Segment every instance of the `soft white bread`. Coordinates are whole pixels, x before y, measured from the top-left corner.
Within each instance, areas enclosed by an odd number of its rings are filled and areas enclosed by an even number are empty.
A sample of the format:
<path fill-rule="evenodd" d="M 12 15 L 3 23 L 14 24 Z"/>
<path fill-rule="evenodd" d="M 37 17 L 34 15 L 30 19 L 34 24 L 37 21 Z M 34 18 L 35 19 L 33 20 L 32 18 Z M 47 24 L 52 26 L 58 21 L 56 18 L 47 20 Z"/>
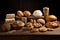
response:
<path fill-rule="evenodd" d="M 41 10 L 36 10 L 33 12 L 33 16 L 38 17 L 42 16 L 43 15 Z"/>

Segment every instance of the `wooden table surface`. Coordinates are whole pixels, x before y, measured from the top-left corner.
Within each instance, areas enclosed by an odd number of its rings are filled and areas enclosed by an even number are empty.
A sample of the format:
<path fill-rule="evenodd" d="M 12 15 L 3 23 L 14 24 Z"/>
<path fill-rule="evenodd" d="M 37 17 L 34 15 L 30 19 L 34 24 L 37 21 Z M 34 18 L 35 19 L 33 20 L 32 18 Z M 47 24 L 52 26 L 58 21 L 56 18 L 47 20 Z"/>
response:
<path fill-rule="evenodd" d="M 57 28 L 53 30 L 55 31 L 52 31 L 40 32 L 31 33 L 30 31 L 22 31 L 10 32 L 12 31 L 8 32 L 0 32 L 0 35 L 60 35 L 60 26 Z M 59 23 L 60 25 L 60 22 L 58 22 Z"/>

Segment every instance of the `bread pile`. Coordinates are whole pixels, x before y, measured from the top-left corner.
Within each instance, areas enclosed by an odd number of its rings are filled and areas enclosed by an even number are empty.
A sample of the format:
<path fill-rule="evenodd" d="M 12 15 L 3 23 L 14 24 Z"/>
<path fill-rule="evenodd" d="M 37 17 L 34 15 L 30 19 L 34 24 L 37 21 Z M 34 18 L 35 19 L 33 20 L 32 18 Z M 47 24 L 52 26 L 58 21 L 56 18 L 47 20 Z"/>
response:
<path fill-rule="evenodd" d="M 6 31 L 6 30 L 8 31 L 11 30 L 11 27 L 13 30 L 19 30 L 19 29 L 21 30 L 22 29 L 25 28 L 27 31 L 30 31 L 30 32 L 38 32 L 39 31 L 39 32 L 53 31 L 55 27 L 56 28 L 59 27 L 58 23 L 57 23 L 57 17 L 55 15 L 49 15 L 49 8 L 48 7 L 45 7 L 43 8 L 43 12 L 41 10 L 36 10 L 32 13 L 30 11 L 27 10 L 23 12 L 24 11 L 18 10 L 15 17 L 15 14 L 7 14 L 6 17 L 5 21 L 7 23 L 9 22 L 13 24 L 10 24 L 10 25 L 9 24 L 6 24 L 4 23 L 5 27 L 2 26 L 2 31 L 4 31 L 5 30 Z M 8 27 L 6 25 L 9 25 Z M 8 30 L 8 29 L 10 29 Z M 16 18 L 15 18 L 16 17 Z M 13 23 L 12 22 L 13 22 Z M 11 26 L 10 25 L 11 25 Z"/>

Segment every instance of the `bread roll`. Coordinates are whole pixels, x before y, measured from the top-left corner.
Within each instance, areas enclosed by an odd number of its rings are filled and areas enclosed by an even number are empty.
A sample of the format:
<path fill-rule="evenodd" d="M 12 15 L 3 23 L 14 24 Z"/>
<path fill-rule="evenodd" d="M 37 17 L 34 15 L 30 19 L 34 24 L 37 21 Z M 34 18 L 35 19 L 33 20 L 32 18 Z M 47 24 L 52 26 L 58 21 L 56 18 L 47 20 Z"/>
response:
<path fill-rule="evenodd" d="M 17 15 L 20 17 L 24 16 L 23 12 L 21 11 L 17 11 Z"/>
<path fill-rule="evenodd" d="M 27 17 L 29 17 L 31 15 L 30 11 L 24 11 L 24 15 Z"/>
<path fill-rule="evenodd" d="M 43 24 L 45 24 L 45 20 L 43 19 L 37 19 L 37 22 Z"/>
<path fill-rule="evenodd" d="M 57 19 L 58 18 L 54 15 L 48 15 L 50 16 L 46 16 L 46 21 L 56 21 Z"/>

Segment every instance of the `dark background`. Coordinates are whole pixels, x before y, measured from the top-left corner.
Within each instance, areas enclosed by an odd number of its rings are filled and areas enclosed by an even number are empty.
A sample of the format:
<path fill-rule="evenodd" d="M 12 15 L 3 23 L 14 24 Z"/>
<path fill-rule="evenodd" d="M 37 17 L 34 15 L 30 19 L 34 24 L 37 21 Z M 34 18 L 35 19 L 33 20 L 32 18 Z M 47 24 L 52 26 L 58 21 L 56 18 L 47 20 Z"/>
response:
<path fill-rule="evenodd" d="M 60 17 L 59 13 L 60 15 L 59 11 L 60 6 L 59 5 L 59 1 L 57 0 L 0 0 L 0 21 L 4 21 L 5 17 L 6 14 L 9 13 L 16 13 L 17 10 L 23 10 L 21 11 L 27 10 L 31 11 L 31 13 L 35 10 L 39 9 L 40 10 L 44 9 L 42 8 L 46 6 L 50 8 L 50 14 L 53 14 L 57 16 L 59 21 Z"/>

